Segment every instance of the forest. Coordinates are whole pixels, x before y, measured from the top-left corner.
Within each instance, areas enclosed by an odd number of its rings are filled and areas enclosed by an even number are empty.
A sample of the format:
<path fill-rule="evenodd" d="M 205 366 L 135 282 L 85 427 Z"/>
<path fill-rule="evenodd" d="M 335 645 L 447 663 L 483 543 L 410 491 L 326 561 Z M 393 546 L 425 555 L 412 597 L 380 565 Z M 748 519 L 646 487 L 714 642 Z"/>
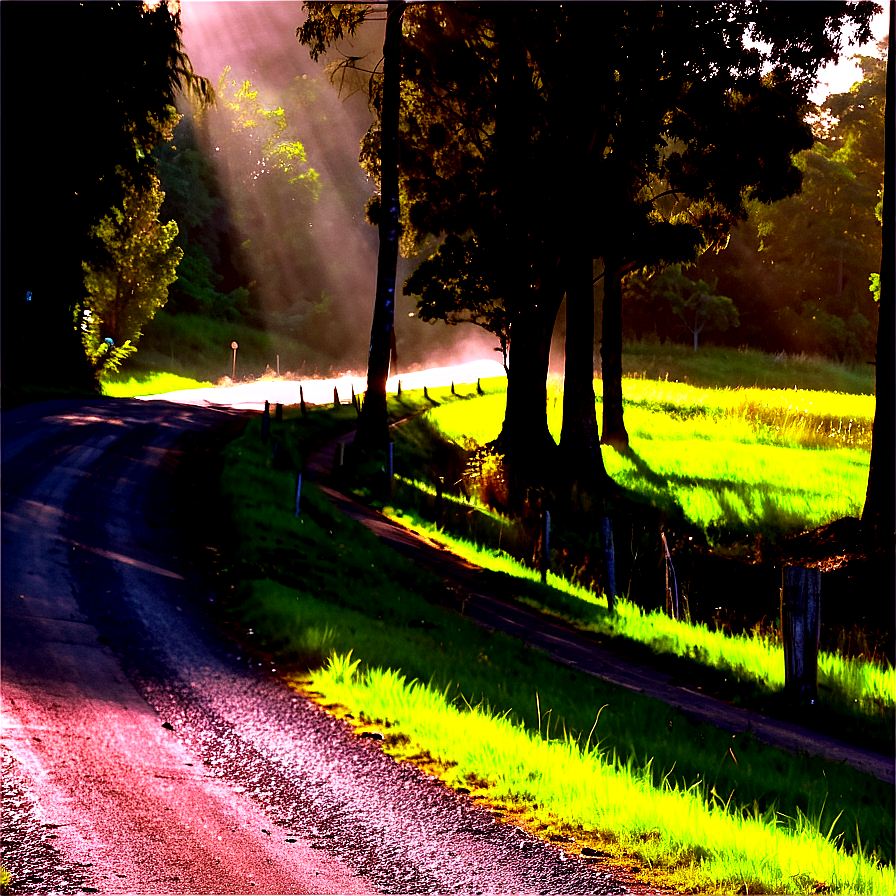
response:
<path fill-rule="evenodd" d="M 596 14 L 590 3 L 570 18 L 536 10 L 502 26 L 552 36 L 529 54 L 532 81 L 507 101 L 526 106 L 525 90 L 539 95 L 541 106 L 514 124 L 528 148 L 501 167 L 495 115 L 498 57 L 492 23 L 481 9 L 437 3 L 405 10 L 401 118 L 402 268 L 415 273 L 404 293 L 419 299 L 422 319 L 473 319 L 506 345 L 507 308 L 486 290 L 493 271 L 478 270 L 490 210 L 472 199 L 501 190 L 494 167 L 526 190 L 509 190 L 521 219 L 564 223 L 562 243 L 597 242 L 604 221 L 625 222 L 639 251 L 618 247 L 626 338 L 756 347 L 769 352 L 805 353 L 864 363 L 874 357 L 884 144 L 885 46 L 860 61 L 863 77 L 848 93 L 831 95 L 819 108 L 806 103 L 806 85 L 820 64 L 847 46 L 838 29 L 867 15 L 854 3 L 846 18 L 815 23 L 818 43 L 804 59 L 788 58 L 784 33 L 775 59 L 732 58 L 738 79 L 755 79 L 754 96 L 723 100 L 739 84 L 710 80 L 722 24 L 689 8 L 678 22 L 666 12 L 661 28 L 634 22 L 623 4 Z M 75 285 L 19 290 L 39 301 L 54 290 L 78 296 L 53 316 L 68 330 L 78 304 L 84 354 L 95 375 L 116 366 L 142 342 L 148 353 L 180 331 L 173 319 L 184 315 L 286 333 L 297 345 L 292 363 L 325 369 L 363 365 L 364 338 L 346 338 L 345 292 L 364 289 L 320 251 L 314 228 L 333 228 L 326 206 L 350 206 L 369 198 L 379 174 L 377 119 L 360 149 L 363 172 L 334 169 L 329 158 L 308 158 L 302 132 L 324 130 L 332 88 L 325 73 L 297 75 L 272 99 L 236 68 L 194 76 L 179 41 L 179 22 L 164 6 L 143 14 L 135 3 L 104 11 L 64 11 L 66 30 L 102 37 L 128 29 L 158 60 L 157 82 L 142 95 L 128 87 L 127 58 L 114 59 L 100 96 L 92 98 L 91 128 L 116 129 L 116 139 L 73 141 L 61 162 L 51 141 L 14 148 L 7 170 L 57 171 L 52 181 L 34 175 L 32 208 L 55 207 L 55 227 L 71 220 L 77 257 L 54 266 Z M 596 30 L 595 15 L 621 59 L 606 58 L 606 71 L 616 71 L 629 46 L 638 46 L 637 62 L 608 97 L 601 72 L 566 45 L 581 28 Z M 620 183 L 616 173 L 573 172 L 574 142 L 593 138 L 609 148 L 615 140 L 634 140 L 625 162 L 631 174 L 621 196 L 611 196 L 605 183 Z M 709 129 L 714 120 L 726 135 L 685 131 L 681 122 L 655 127 L 677 99 L 686 99 Z M 700 60 L 675 60 L 667 54 L 698 16 L 708 39 Z M 78 67 L 42 34 L 39 74 L 47 88 L 62 70 Z M 31 91 L 10 91 L 9 106 L 37 128 L 39 85 Z M 604 300 L 604 250 L 594 245 L 593 277 L 598 337 Z M 42 245 L 26 228 L 14 237 L 32 267 L 39 270 Z M 341 71 L 342 94 L 380 89 L 357 72 Z M 787 91 L 756 74 L 770 62 L 789 67 Z M 7 10 L 8 27 L 38 28 L 24 9 Z M 642 101 L 652 80 L 670 85 L 652 109 Z M 112 300 L 111 280 L 122 275 L 141 286 Z M 762 180 L 742 164 L 761 147 Z M 60 206 L 61 183 L 81 207 Z M 94 180 L 104 186 L 86 205 L 86 185 Z M 674 89 L 660 66 L 681 69 Z M 741 130 L 722 124 L 720 101 Z M 706 78 L 699 91 L 681 88 L 691 78 Z M 62 110 L 73 119 L 60 131 L 74 133 L 78 112 Z M 533 239 L 545 245 L 545 236 L 518 234 L 512 243 Z M 451 279 L 458 264 L 466 267 L 465 283 Z M 578 112 L 598 103 L 590 124 Z M 570 105 L 564 109 L 549 95 L 552 87 Z M 322 17 L 331 13 L 327 4 L 311 4 Z M 119 108 L 119 119 L 109 117 L 103 103 Z M 577 118 L 578 135 L 561 123 Z M 376 221 L 375 193 L 366 214 Z M 727 27 L 745 29 L 747 15 Z M 705 147 L 719 140 L 714 158 Z"/>

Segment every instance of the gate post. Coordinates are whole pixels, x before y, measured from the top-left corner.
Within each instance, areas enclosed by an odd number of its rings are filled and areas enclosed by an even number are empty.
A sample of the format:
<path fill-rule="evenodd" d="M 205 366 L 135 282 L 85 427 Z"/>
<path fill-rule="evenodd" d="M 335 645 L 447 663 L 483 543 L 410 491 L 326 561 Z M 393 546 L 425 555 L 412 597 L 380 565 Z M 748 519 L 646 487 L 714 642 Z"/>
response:
<path fill-rule="evenodd" d="M 817 697 L 817 678 L 820 631 L 821 573 L 817 568 L 785 566 L 782 573 L 781 606 L 781 621 L 785 668 L 785 694 L 796 701 L 813 703 Z"/>

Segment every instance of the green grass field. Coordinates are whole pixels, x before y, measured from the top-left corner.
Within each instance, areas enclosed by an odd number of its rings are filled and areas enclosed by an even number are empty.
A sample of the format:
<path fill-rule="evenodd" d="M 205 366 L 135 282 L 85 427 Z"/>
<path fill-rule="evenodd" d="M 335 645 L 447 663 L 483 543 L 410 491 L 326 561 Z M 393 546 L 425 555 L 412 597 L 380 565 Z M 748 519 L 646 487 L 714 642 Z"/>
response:
<path fill-rule="evenodd" d="M 601 450 L 608 473 L 619 484 L 671 514 L 680 511 L 712 541 L 736 540 L 761 533 L 768 539 L 809 529 L 842 517 L 860 516 L 866 488 L 874 407 L 874 396 L 800 390 L 712 389 L 661 380 L 627 378 L 622 381 L 626 424 L 630 437 L 630 453 L 622 454 L 606 446 Z M 467 448 L 485 445 L 498 436 L 503 418 L 505 395 L 499 390 L 468 403 L 435 408 L 426 415 L 443 436 Z M 562 388 L 555 381 L 548 392 L 548 423 L 555 440 L 559 441 L 562 419 Z M 598 421 L 601 413 L 600 381 L 595 381 Z"/>
<path fill-rule="evenodd" d="M 305 491 L 300 518 L 293 516 L 295 472 L 274 469 L 269 449 L 262 446 L 256 424 L 251 424 L 244 437 L 227 448 L 222 483 L 233 541 L 222 546 L 223 576 L 235 585 L 228 612 L 232 628 L 260 651 L 311 669 L 309 685 L 334 712 L 338 703 L 370 721 L 387 722 L 385 743 L 396 755 L 430 764 L 452 784 L 472 789 L 474 798 L 546 837 L 575 837 L 574 851 L 586 846 L 637 861 L 646 877 L 680 889 L 707 892 L 892 892 L 892 792 L 842 765 L 780 753 L 742 734 L 734 738 L 705 725 L 697 725 L 661 703 L 573 673 L 497 634 L 488 634 L 421 598 L 448 599 L 438 582 L 384 549 L 371 535 L 338 516 L 312 487 Z M 306 420 L 286 420 L 276 437 L 292 441 L 294 463 L 312 442 L 351 424 L 351 409 L 313 410 Z M 413 398 L 405 392 L 402 407 L 392 400 L 394 416 L 405 416 Z M 452 407 L 450 396 L 437 394 L 441 411 Z M 474 405 L 459 398 L 454 405 L 469 412 Z"/>

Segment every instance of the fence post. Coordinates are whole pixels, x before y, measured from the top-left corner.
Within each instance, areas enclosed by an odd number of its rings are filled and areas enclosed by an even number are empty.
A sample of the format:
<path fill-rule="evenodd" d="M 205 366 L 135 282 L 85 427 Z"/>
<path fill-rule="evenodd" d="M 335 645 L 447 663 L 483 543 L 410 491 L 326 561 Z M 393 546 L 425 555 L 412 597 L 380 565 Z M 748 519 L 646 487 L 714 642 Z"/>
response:
<path fill-rule="evenodd" d="M 394 481 L 394 444 L 390 438 L 388 445 L 387 468 L 387 475 L 388 487 L 390 498 L 393 493 Z"/>
<path fill-rule="evenodd" d="M 261 430 L 262 443 L 266 443 L 268 439 L 270 431 L 270 403 L 266 400 L 262 417 Z"/>
<path fill-rule="evenodd" d="M 283 405 L 280 403 L 276 403 L 275 408 L 275 418 L 277 422 L 282 422 L 283 416 Z"/>
<path fill-rule="evenodd" d="M 781 603 L 781 623 L 785 668 L 785 694 L 796 701 L 813 703 L 817 697 L 818 654 L 820 633 L 821 575 L 819 569 L 794 566 L 784 566 L 782 574 Z"/>
<path fill-rule="evenodd" d="M 304 397 L 303 388 L 300 383 L 300 398 L 301 412 L 303 417 L 307 416 L 307 409 Z"/>
<path fill-rule="evenodd" d="M 335 473 L 339 472 L 339 470 L 344 464 L 345 446 L 345 442 L 338 442 L 336 446 L 336 450 L 334 454 L 333 471 Z"/>
<path fill-rule="evenodd" d="M 444 481 L 444 476 L 436 476 L 436 485 L 435 520 L 437 527 L 441 528 L 444 523 L 443 485 Z"/>
<path fill-rule="evenodd" d="M 611 518 L 605 516 L 600 518 L 599 523 L 601 541 L 603 548 L 607 582 L 607 602 L 609 611 L 614 613 L 616 600 L 615 555 L 612 522 Z"/>
<path fill-rule="evenodd" d="M 340 405 L 340 401 L 337 387 L 334 387 L 334 403 L 333 405 L 335 409 L 338 409 Z"/>
<path fill-rule="evenodd" d="M 661 530 L 661 538 L 664 550 L 666 605 L 667 610 L 674 619 L 681 620 L 681 613 L 680 598 L 677 577 L 672 560 L 665 533 Z M 672 582 L 670 586 L 670 572 L 671 570 Z"/>
<path fill-rule="evenodd" d="M 544 510 L 544 523 L 542 543 L 541 570 L 541 581 L 546 584 L 547 580 L 547 574 L 550 564 L 550 536 L 551 522 L 550 511 Z"/>

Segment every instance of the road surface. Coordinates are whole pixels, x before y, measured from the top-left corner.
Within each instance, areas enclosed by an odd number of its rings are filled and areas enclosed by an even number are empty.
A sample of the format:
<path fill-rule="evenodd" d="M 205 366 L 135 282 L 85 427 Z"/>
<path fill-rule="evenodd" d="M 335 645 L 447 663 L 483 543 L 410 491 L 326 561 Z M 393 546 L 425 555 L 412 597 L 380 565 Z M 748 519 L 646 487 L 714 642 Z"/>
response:
<path fill-rule="evenodd" d="M 2 676 L 3 860 L 19 893 L 369 893 L 473 892 L 629 893 L 618 879 L 502 823 L 410 765 L 397 763 L 283 684 L 270 668 L 259 667 L 206 623 L 204 609 L 214 598 L 192 567 L 192 548 L 183 540 L 194 510 L 189 471 L 210 460 L 213 440 L 240 423 L 234 412 L 159 402 L 101 400 L 45 402 L 2 413 Z"/>

